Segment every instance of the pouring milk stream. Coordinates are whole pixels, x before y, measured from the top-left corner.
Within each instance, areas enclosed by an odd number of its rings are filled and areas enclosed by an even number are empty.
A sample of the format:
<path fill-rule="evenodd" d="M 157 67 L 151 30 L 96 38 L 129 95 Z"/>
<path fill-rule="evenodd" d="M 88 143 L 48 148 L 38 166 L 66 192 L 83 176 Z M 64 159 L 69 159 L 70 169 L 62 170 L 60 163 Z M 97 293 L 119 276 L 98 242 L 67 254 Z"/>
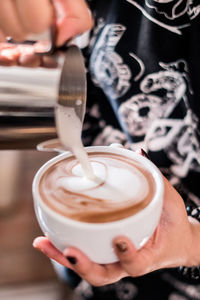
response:
<path fill-rule="evenodd" d="M 63 68 L 60 81 L 58 97 L 55 112 L 57 133 L 62 144 L 66 149 L 71 151 L 75 156 L 78 160 L 83 170 L 85 177 L 91 180 L 97 180 L 90 163 L 86 152 L 84 149 L 81 138 L 82 126 L 83 120 L 85 115 L 86 99 L 86 73 L 85 69 L 84 60 L 81 51 L 75 46 L 69 46 L 66 52 L 66 58 L 64 62 Z"/>
<path fill-rule="evenodd" d="M 56 109 L 56 119 L 57 131 L 61 142 L 64 147 L 72 152 L 78 160 L 81 165 L 85 177 L 91 180 L 97 180 L 93 170 L 87 154 L 83 146 L 81 138 L 82 127 L 82 123 L 80 119 L 76 114 L 75 109 L 72 107 L 65 107 L 61 105 L 58 105 Z M 75 105 L 80 105 L 80 100 L 77 99 Z"/>

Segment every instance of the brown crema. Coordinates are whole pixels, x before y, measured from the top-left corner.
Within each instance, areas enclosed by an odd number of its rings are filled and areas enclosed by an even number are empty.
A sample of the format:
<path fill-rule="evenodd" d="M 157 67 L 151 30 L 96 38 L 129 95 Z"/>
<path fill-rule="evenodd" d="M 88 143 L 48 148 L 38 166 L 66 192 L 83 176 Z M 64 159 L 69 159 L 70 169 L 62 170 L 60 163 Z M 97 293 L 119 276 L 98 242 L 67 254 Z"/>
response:
<path fill-rule="evenodd" d="M 99 152 L 89 153 L 90 163 L 102 157 L 105 163 L 105 168 L 107 168 L 106 164 L 110 164 L 120 168 L 121 166 L 125 167 L 134 172 L 135 168 L 144 175 L 149 187 L 148 194 L 138 203 L 136 203 L 134 198 L 127 201 L 116 202 L 103 199 L 100 198 L 97 192 L 93 198 L 80 192 L 74 192 L 58 184 L 58 181 L 63 178 L 70 177 L 76 177 L 72 172 L 73 169 L 78 163 L 77 159 L 73 156 L 70 157 L 58 162 L 53 165 L 45 172 L 40 181 L 39 188 L 40 195 L 44 203 L 52 210 L 60 214 L 61 215 L 78 221 L 90 223 L 102 223 L 116 221 L 133 215 L 147 206 L 155 195 L 155 182 L 153 177 L 150 172 L 143 167 L 137 162 L 124 156 L 116 154 Z M 124 191 L 130 187 L 128 186 L 123 186 Z M 104 181 L 98 184 L 102 186 L 106 183 Z M 97 189 L 99 186 L 92 188 L 90 189 Z"/>

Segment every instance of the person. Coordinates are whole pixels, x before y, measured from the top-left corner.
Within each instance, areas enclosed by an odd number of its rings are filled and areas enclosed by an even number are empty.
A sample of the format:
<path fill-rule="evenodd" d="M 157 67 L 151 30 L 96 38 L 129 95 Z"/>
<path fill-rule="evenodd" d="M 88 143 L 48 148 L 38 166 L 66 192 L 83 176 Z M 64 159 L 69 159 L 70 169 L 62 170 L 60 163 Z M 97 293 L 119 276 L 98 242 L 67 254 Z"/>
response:
<path fill-rule="evenodd" d="M 85 144 L 108 145 L 116 141 L 133 150 L 143 148 L 163 173 L 165 188 L 163 212 L 158 227 L 150 240 L 138 251 L 125 236 L 117 236 L 113 242 L 113 247 L 119 259 L 118 263 L 103 265 L 95 264 L 78 249 L 68 248 L 62 253 L 54 247 L 46 237 L 37 237 L 32 245 L 50 258 L 74 272 L 84 279 L 82 286 L 82 295 L 87 299 L 144 299 L 173 300 L 200 299 L 200 287 L 199 280 L 192 280 L 200 277 L 200 236 L 199 209 L 193 209 L 194 206 L 200 206 L 200 193 L 198 185 L 200 178 L 200 113 L 199 98 L 200 94 L 199 75 L 200 63 L 199 54 L 200 4 L 196 1 L 173 0 L 169 1 L 145 0 L 89 0 L 88 4 L 92 12 L 92 17 L 84 0 L 54 0 L 53 4 L 56 11 L 56 19 L 58 31 L 57 44 L 60 45 L 71 38 L 89 30 L 84 37 L 85 45 L 83 52 L 85 56 L 88 73 L 88 106 L 83 129 L 83 140 Z M 0 2 L 0 25 L 2 38 L 9 35 L 16 39 L 23 39 L 29 33 L 40 32 L 50 26 L 53 13 L 48 1 L 21 0 L 17 1 L 6 0 Z M 0 63 L 5 64 L 11 62 L 22 65 L 23 50 L 3 43 L 0 53 Z M 188 279 L 177 272 L 179 266 L 184 266 L 183 271 L 190 275 Z M 191 206 L 192 216 L 188 217 L 186 207 L 187 203 Z"/>

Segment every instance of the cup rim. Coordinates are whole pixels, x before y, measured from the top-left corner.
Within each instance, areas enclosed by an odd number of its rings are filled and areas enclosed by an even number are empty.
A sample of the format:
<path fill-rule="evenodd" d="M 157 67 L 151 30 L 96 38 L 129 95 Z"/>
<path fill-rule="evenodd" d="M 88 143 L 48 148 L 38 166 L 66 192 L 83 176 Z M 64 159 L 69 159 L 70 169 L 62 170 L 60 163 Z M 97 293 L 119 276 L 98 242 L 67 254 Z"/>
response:
<path fill-rule="evenodd" d="M 39 190 L 39 182 L 46 170 L 54 164 L 73 155 L 73 153 L 69 152 L 62 153 L 51 159 L 41 166 L 35 175 L 33 181 L 32 188 L 32 192 L 35 205 L 37 202 L 39 206 L 51 216 L 64 224 L 69 225 L 83 229 L 89 229 L 95 230 L 100 228 L 104 228 L 108 229 L 110 228 L 124 225 L 134 219 L 137 214 L 138 218 L 141 215 L 146 214 L 146 211 L 151 210 L 154 205 L 159 201 L 163 201 L 164 185 L 163 178 L 161 173 L 159 169 L 147 158 L 134 151 L 119 147 L 105 146 L 90 146 L 88 147 L 84 147 L 88 153 L 93 152 L 103 152 L 116 154 L 121 155 L 140 162 L 147 170 L 150 170 L 155 182 L 156 187 L 154 196 L 150 203 L 144 208 L 138 212 L 131 216 L 118 220 L 109 222 L 101 223 L 89 223 L 71 219 L 71 218 L 62 215 L 55 211 L 45 204 L 40 195 Z"/>

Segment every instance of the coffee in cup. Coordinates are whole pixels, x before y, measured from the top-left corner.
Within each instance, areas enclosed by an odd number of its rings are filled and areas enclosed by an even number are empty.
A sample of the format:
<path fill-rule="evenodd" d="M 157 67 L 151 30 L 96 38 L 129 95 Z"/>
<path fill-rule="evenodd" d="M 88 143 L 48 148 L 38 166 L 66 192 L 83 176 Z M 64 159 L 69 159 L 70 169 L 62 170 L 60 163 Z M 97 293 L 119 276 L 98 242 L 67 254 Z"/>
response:
<path fill-rule="evenodd" d="M 52 159 L 42 166 L 35 176 L 33 184 L 33 193 L 35 209 L 40 226 L 45 234 L 58 249 L 62 251 L 68 247 L 72 246 L 77 248 L 84 252 L 93 261 L 99 263 L 111 263 L 118 260 L 113 250 L 112 243 L 113 239 L 119 235 L 124 235 L 131 239 L 137 249 L 143 246 L 153 233 L 157 225 L 161 214 L 163 199 L 163 181 L 161 173 L 153 163 L 146 158 L 132 151 L 126 149 L 107 146 L 85 147 L 95 175 L 95 180 L 91 180 L 83 176 L 82 168 L 74 155 L 68 152 L 60 155 Z"/>
<path fill-rule="evenodd" d="M 89 154 L 89 160 L 96 178 L 92 181 L 84 176 L 81 166 L 76 158 L 72 156 L 62 160 L 52 165 L 43 175 L 40 181 L 39 190 L 41 198 L 46 205 L 55 212 L 64 216 L 78 221 L 92 223 L 102 223 L 115 221 L 132 216 L 142 209 L 146 207 L 153 198 L 155 191 L 155 185 L 153 177 L 149 171 L 142 166 L 136 161 L 122 155 L 103 152 L 93 152 Z"/>

